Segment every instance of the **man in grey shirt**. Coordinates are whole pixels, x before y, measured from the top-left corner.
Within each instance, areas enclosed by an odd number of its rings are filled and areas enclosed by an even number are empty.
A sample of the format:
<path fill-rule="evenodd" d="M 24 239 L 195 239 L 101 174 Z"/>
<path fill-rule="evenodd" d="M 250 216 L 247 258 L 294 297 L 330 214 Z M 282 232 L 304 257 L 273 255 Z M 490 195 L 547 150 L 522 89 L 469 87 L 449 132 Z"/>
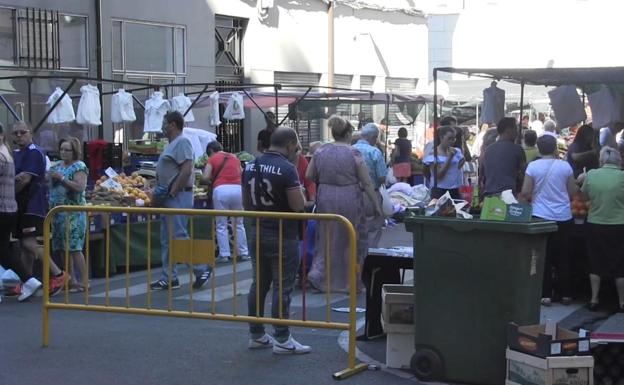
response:
<path fill-rule="evenodd" d="M 160 156 L 156 167 L 157 181 L 156 191 L 160 191 L 161 207 L 176 208 L 193 209 L 193 173 L 194 155 L 191 141 L 182 135 L 184 123 L 184 118 L 179 112 L 173 111 L 165 115 L 163 123 L 163 132 L 170 142 Z M 182 215 L 161 215 L 162 272 L 161 278 L 150 285 L 152 290 L 162 290 L 167 289 L 170 283 L 173 290 L 180 287 L 175 262 L 171 267 L 171 277 L 169 277 L 169 245 L 170 231 L 172 231 L 171 237 L 175 239 L 189 239 L 187 228 L 188 224 L 187 217 Z M 210 267 L 204 265 L 193 265 L 195 276 L 194 289 L 199 289 L 209 280 L 211 273 Z"/>
<path fill-rule="evenodd" d="M 514 143 L 518 133 L 515 119 L 507 117 L 500 120 L 497 126 L 497 130 L 499 135 L 499 139 L 485 150 L 484 163 L 484 196 L 494 195 L 506 190 L 511 190 L 516 194 L 519 192 L 526 163 L 526 157 L 524 151 L 520 145 Z"/>

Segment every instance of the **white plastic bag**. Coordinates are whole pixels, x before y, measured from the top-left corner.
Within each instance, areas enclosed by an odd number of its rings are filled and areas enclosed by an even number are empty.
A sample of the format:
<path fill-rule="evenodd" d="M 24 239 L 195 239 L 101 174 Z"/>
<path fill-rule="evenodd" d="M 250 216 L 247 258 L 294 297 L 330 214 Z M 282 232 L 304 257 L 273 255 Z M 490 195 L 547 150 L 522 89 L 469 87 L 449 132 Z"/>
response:
<path fill-rule="evenodd" d="M 382 211 L 384 215 L 384 216 L 389 217 L 393 215 L 394 213 L 394 206 L 392 200 L 390 196 L 383 185 L 382 185 L 379 190 L 380 194 L 382 198 Z"/>
<path fill-rule="evenodd" d="M 223 115 L 224 118 L 230 120 L 241 120 L 245 118 L 243 100 L 242 94 L 238 92 L 233 92 L 228 102 L 225 111 Z"/>
<path fill-rule="evenodd" d="M 388 167 L 387 172 L 386 179 L 386 183 L 390 185 L 397 183 L 397 180 L 393 173 L 393 171 L 392 167 Z"/>

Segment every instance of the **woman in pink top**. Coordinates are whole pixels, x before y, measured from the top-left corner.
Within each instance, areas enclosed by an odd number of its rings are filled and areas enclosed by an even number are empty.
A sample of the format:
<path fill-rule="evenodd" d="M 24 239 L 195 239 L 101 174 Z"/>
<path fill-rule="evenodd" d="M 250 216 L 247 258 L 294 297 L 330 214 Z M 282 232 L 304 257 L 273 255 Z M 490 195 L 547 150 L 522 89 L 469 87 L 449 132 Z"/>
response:
<path fill-rule="evenodd" d="M 213 141 L 207 145 L 206 152 L 209 158 L 202 175 L 202 183 L 208 183 L 212 182 L 213 196 L 213 207 L 217 210 L 243 210 L 241 183 L 241 163 L 235 155 L 223 151 L 222 145 L 217 141 Z M 216 261 L 219 263 L 227 263 L 231 258 L 228 227 L 228 218 L 220 216 L 216 218 L 217 241 L 219 250 L 219 256 Z M 246 235 L 242 217 L 234 218 L 237 234 L 237 248 L 239 260 L 249 260 L 249 256 Z"/>

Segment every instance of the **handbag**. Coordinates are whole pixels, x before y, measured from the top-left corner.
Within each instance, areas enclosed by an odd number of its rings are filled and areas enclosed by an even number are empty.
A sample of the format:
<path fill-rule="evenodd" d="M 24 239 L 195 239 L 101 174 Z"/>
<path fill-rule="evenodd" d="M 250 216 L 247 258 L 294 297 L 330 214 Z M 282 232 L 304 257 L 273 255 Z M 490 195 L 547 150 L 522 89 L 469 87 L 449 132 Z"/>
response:
<path fill-rule="evenodd" d="M 207 194 L 207 198 L 210 205 L 213 201 L 213 185 L 216 180 L 223 169 L 225 164 L 230 156 L 227 154 L 225 154 L 222 162 L 216 172 L 214 176 L 207 185 L 206 190 Z"/>

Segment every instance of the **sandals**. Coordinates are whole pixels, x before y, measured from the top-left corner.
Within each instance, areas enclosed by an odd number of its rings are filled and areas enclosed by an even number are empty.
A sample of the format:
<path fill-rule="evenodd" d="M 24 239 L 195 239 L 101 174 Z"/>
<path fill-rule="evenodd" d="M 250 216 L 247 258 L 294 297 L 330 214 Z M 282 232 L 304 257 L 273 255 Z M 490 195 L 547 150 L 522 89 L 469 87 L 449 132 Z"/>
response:
<path fill-rule="evenodd" d="M 552 301 L 551 298 L 542 298 L 541 301 L 541 305 L 544 306 L 548 307 L 552 305 Z"/>

